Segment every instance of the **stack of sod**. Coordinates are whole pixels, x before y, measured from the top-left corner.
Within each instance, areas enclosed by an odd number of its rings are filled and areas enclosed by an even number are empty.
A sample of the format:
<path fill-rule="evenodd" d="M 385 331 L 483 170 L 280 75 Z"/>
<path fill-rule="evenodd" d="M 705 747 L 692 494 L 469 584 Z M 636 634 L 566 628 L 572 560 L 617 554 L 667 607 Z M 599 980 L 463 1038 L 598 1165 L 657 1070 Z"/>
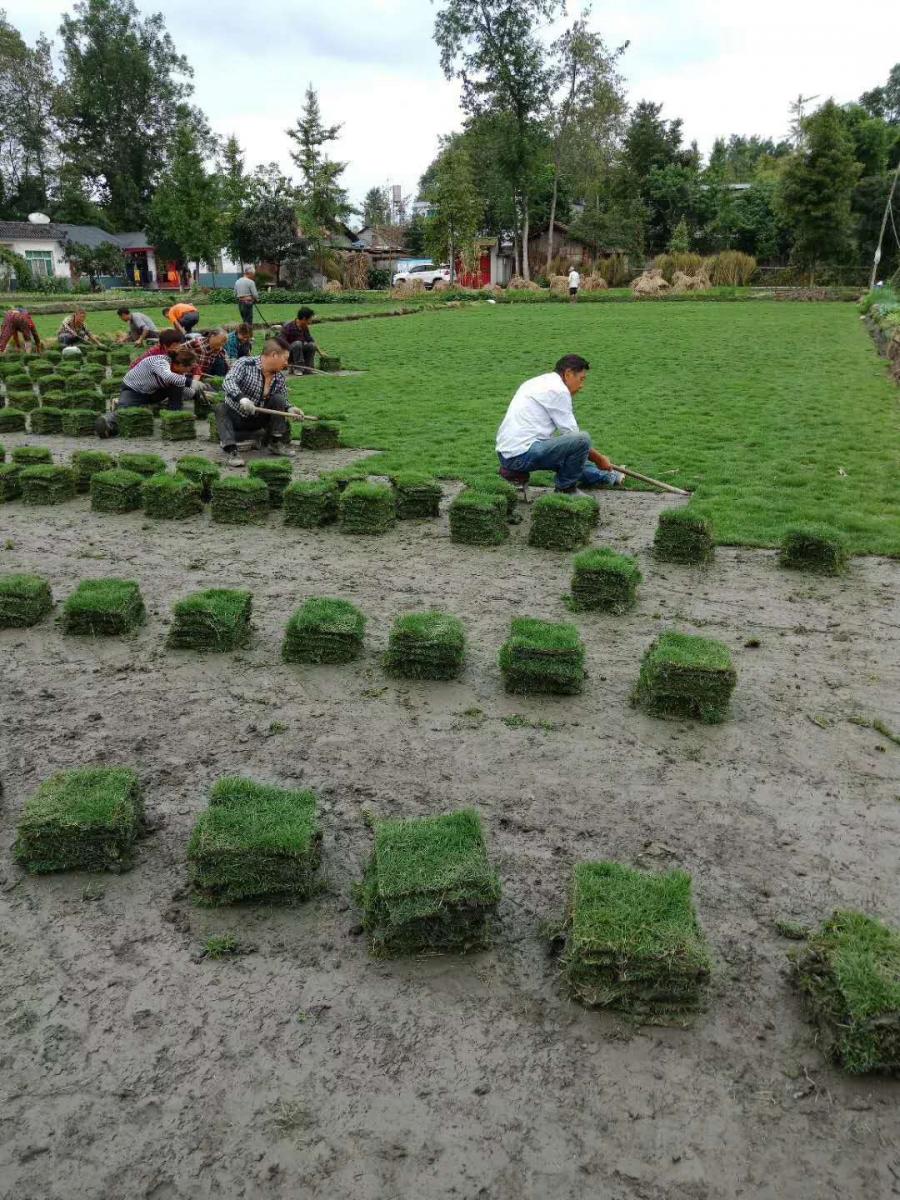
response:
<path fill-rule="evenodd" d="M 200 900 L 217 906 L 249 900 L 294 902 L 310 898 L 318 888 L 322 836 L 317 812 L 318 802 L 314 792 L 283 789 L 240 778 L 220 778 L 211 791 L 209 808 L 199 816 L 187 848 L 191 881 Z"/>
<path fill-rule="evenodd" d="M 401 520 L 417 520 L 437 517 L 442 496 L 441 487 L 433 477 L 413 472 L 403 472 L 393 476 L 392 481 L 396 494 L 397 517 Z"/>
<path fill-rule="evenodd" d="M 363 910 L 363 925 L 371 939 L 371 951 L 378 957 L 390 957 L 422 953 L 463 953 L 488 947 L 490 928 L 500 897 L 500 881 L 490 864 L 480 819 L 474 810 L 463 810 L 445 815 L 418 819 L 377 821 L 374 826 L 374 850 L 360 890 Z"/>
<path fill-rule="evenodd" d="M 42 393 L 41 403 L 42 407 L 49 407 L 60 411 L 70 407 L 66 393 L 60 390 L 53 390 Z"/>
<path fill-rule="evenodd" d="M 119 457 L 119 466 L 123 469 L 136 473 L 146 478 L 165 472 L 167 465 L 161 456 L 150 453 L 124 452 Z"/>
<path fill-rule="evenodd" d="M 711 561 L 714 557 L 714 536 L 712 526 L 708 519 L 694 513 L 688 508 L 665 509 L 660 515 L 654 541 L 654 553 L 656 558 L 662 561 L 686 564 L 699 564 Z"/>
<path fill-rule="evenodd" d="M 112 470 L 116 467 L 115 459 L 109 454 L 101 451 L 88 450 L 74 452 L 71 456 L 71 464 L 75 473 L 76 489 L 79 493 L 89 493 L 92 477 L 99 472 L 107 472 Z"/>
<path fill-rule="evenodd" d="M 263 479 L 248 477 L 244 478 L 233 476 L 215 481 L 212 486 L 211 514 L 213 522 L 237 525 L 252 523 L 266 523 L 270 509 L 269 490 Z"/>
<path fill-rule="evenodd" d="M 365 627 L 365 616 L 349 602 L 340 599 L 310 598 L 289 620 L 282 649 L 282 657 L 285 662 L 327 664 L 345 663 L 356 659 L 362 652 Z"/>
<path fill-rule="evenodd" d="M 570 901 L 566 946 L 562 962 L 565 981 L 576 999 L 587 1006 L 610 1008 L 650 1021 L 684 1020 L 702 1007 L 703 990 L 710 973 L 710 954 L 694 909 L 690 875 L 677 870 L 657 875 L 635 870 L 613 862 L 582 862 L 575 866 Z"/>
<path fill-rule="evenodd" d="M 12 452 L 12 461 L 22 467 L 52 463 L 52 454 L 48 448 L 27 445 L 14 448 Z"/>
<path fill-rule="evenodd" d="M 102 356 L 103 362 L 91 361 L 82 367 L 81 374 L 82 379 L 89 382 L 98 383 L 106 378 L 106 369 L 105 365 L 107 357 L 106 352 Z M 94 359 L 93 353 L 89 358 Z"/>
<path fill-rule="evenodd" d="M 341 369 L 341 357 L 332 355 L 325 355 L 319 354 L 319 369 L 324 372 L 339 372 Z"/>
<path fill-rule="evenodd" d="M 50 587 L 46 581 L 39 576 L 27 574 L 0 575 L 0 628 L 22 628 L 31 626 L 39 622 L 51 610 L 53 603 Z"/>
<path fill-rule="evenodd" d="M 565 695 L 577 694 L 582 691 L 584 676 L 584 648 L 575 625 L 562 623 L 558 624 L 532 618 L 514 618 L 511 625 L 511 635 L 501 648 L 499 660 L 506 690 L 512 693 L 545 693 Z"/>
<path fill-rule="evenodd" d="M 312 481 L 298 481 L 293 483 L 284 491 L 284 524 L 302 528 L 312 528 L 335 521 L 338 514 L 338 489 L 330 480 L 321 479 Z"/>
<path fill-rule="evenodd" d="M 531 527 L 529 533 L 529 545 L 536 547 L 563 550 L 571 550 L 588 543 L 592 531 L 598 520 L 599 506 L 593 497 L 571 495 L 562 493 L 548 493 L 539 498 L 533 506 Z"/>
<path fill-rule="evenodd" d="M 142 503 L 142 485 L 145 479 L 135 471 L 120 468 L 99 472 L 91 476 L 89 483 L 92 512 L 119 513 L 129 512 L 139 509 Z"/>
<path fill-rule="evenodd" d="M 10 406 L 18 409 L 23 412 L 32 412 L 40 405 L 41 401 L 34 391 L 17 390 L 8 394 L 7 399 Z"/>
<path fill-rule="evenodd" d="M 52 364 L 58 364 L 62 358 L 62 352 L 57 349 L 50 348 L 43 351 L 43 358 Z"/>
<path fill-rule="evenodd" d="M 20 497 L 22 493 L 21 484 L 19 479 L 20 468 L 12 463 L 0 463 L 0 501 L 8 501 Z"/>
<path fill-rule="evenodd" d="M 783 567 L 827 575 L 838 575 L 844 572 L 847 564 L 848 552 L 846 541 L 841 533 L 827 526 L 812 526 L 794 527 L 785 531 L 779 554 L 779 563 Z"/>
<path fill-rule="evenodd" d="M 192 411 L 177 411 L 163 410 L 160 414 L 160 431 L 162 440 L 175 441 L 193 440 L 196 436 L 195 418 Z"/>
<path fill-rule="evenodd" d="M 388 671 L 401 677 L 440 680 L 457 678 L 462 672 L 465 662 L 465 634 L 461 621 L 454 616 L 438 612 L 425 612 L 404 615 L 397 618 L 391 632 L 384 664 Z"/>
<path fill-rule="evenodd" d="M 32 412 L 30 419 L 30 430 L 36 434 L 61 434 L 63 413 L 58 407 L 42 407 Z"/>
<path fill-rule="evenodd" d="M 175 648 L 216 651 L 222 652 L 236 649 L 246 644 L 249 638 L 252 597 L 251 592 L 236 590 L 211 589 L 188 596 L 173 606 L 173 621 L 168 638 L 168 646 Z"/>
<path fill-rule="evenodd" d="M 208 418 L 209 441 L 213 443 L 219 443 L 219 437 L 215 415 L 213 414 Z"/>
<path fill-rule="evenodd" d="M 809 940 L 794 962 L 795 979 L 805 998 L 807 1007 L 823 1038 L 826 1052 L 839 1066 L 850 1073 L 883 1072 L 896 1073 L 900 1068 L 900 932 L 858 911 L 836 911 Z"/>
<path fill-rule="evenodd" d="M 373 535 L 383 534 L 394 525 L 396 518 L 396 505 L 393 490 L 389 485 L 359 481 L 350 483 L 341 494 L 339 502 L 341 533 Z"/>
<path fill-rule="evenodd" d="M 29 364 L 28 371 L 31 378 L 37 380 L 54 373 L 54 365 L 43 357 L 39 358 L 35 357 Z"/>
<path fill-rule="evenodd" d="M 632 698 L 633 702 L 653 716 L 677 719 L 696 719 L 709 724 L 722 723 L 728 716 L 730 698 L 736 683 L 736 675 L 728 648 L 720 642 L 695 636 L 666 632 L 651 645 L 642 661 L 640 673 Z"/>
<path fill-rule="evenodd" d="M 107 404 L 106 397 L 95 390 L 91 390 L 78 393 L 72 393 L 72 407 L 89 410 L 94 414 L 105 413 L 107 409 Z"/>
<path fill-rule="evenodd" d="M 319 478 L 334 485 L 339 491 L 343 492 L 349 484 L 366 479 L 368 472 L 363 464 L 359 464 L 337 469 L 322 474 Z"/>
<path fill-rule="evenodd" d="M 223 389 L 224 377 L 218 376 L 207 376 L 204 381 L 206 388 L 217 393 L 222 392 Z"/>
<path fill-rule="evenodd" d="M 144 511 L 148 517 L 160 519 L 183 519 L 201 513 L 203 505 L 200 487 L 182 475 L 159 474 L 150 477 L 143 485 L 142 492 Z"/>
<path fill-rule="evenodd" d="M 11 407 L 2 407 L 0 410 L 0 432 L 24 432 L 26 428 L 26 413 L 19 409 Z"/>
<path fill-rule="evenodd" d="M 28 389 L 31 385 L 31 379 L 27 371 L 19 369 L 7 374 L 4 379 L 7 392 L 19 389 L 24 390 Z"/>
<path fill-rule="evenodd" d="M 617 553 L 607 548 L 583 550 L 574 560 L 574 572 L 571 583 L 571 605 L 574 609 L 584 611 L 603 611 L 621 613 L 632 607 L 636 600 L 636 592 L 642 576 L 634 557 Z"/>
<path fill-rule="evenodd" d="M 4 445 L 0 444 L 0 463 L 5 462 L 6 458 L 6 449 Z"/>
<path fill-rule="evenodd" d="M 509 537 L 507 499 L 501 494 L 465 490 L 454 499 L 449 508 L 449 516 L 451 539 L 454 543 L 477 545 L 499 545 Z"/>
<path fill-rule="evenodd" d="M 80 408 L 63 411 L 62 428 L 65 435 L 78 437 L 91 436 L 95 433 L 97 415 L 93 410 Z"/>
<path fill-rule="evenodd" d="M 285 489 L 290 485 L 293 470 L 291 460 L 287 458 L 258 459 L 250 462 L 247 472 L 251 478 L 262 480 L 268 489 L 270 507 L 282 507 Z"/>
<path fill-rule="evenodd" d="M 84 580 L 67 599 L 63 607 L 63 629 L 69 634 L 112 635 L 125 634 L 144 622 L 146 609 L 137 582 L 116 579 Z"/>
<path fill-rule="evenodd" d="M 218 466 L 209 460 L 201 456 L 185 456 L 177 460 L 176 467 L 176 473 L 188 479 L 200 488 L 202 500 L 206 501 L 210 500 L 212 486 L 214 482 L 220 478 L 220 471 Z"/>
<path fill-rule="evenodd" d="M 28 872 L 37 873 L 67 870 L 118 871 L 132 866 L 134 846 L 143 824 L 143 806 L 139 782 L 134 772 L 126 768 L 105 767 L 76 769 L 58 773 L 45 782 L 27 802 L 18 825 L 13 854 Z"/>
<path fill-rule="evenodd" d="M 116 409 L 116 418 L 119 435 L 125 437 L 149 437 L 153 435 L 154 429 L 153 411 L 149 408 L 137 407 L 129 407 Z"/>
<path fill-rule="evenodd" d="M 38 465 L 22 469 L 19 478 L 22 491 L 23 502 L 30 505 L 52 505 L 64 502 L 75 497 L 75 473 L 70 467 L 51 465 Z"/>
<path fill-rule="evenodd" d="M 196 391 L 193 397 L 193 416 L 195 420 L 201 420 L 207 418 L 218 401 L 218 397 L 207 397 L 207 393 L 203 391 Z"/>
<path fill-rule="evenodd" d="M 302 423 L 301 444 L 302 449 L 312 451 L 337 449 L 340 444 L 340 426 L 334 421 L 320 419 L 316 421 L 309 421 Z"/>

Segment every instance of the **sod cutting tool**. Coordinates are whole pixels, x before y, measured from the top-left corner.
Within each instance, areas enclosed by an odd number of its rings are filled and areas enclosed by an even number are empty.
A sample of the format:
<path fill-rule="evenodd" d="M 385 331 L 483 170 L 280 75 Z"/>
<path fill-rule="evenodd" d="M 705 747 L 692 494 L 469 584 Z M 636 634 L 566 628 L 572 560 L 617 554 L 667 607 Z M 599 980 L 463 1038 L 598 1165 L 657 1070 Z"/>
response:
<path fill-rule="evenodd" d="M 627 468 L 613 464 L 608 465 L 608 460 L 592 449 L 588 456 L 589 460 L 602 469 L 616 471 L 626 476 L 652 485 L 670 493 L 683 496 L 689 496 L 689 492 Z"/>

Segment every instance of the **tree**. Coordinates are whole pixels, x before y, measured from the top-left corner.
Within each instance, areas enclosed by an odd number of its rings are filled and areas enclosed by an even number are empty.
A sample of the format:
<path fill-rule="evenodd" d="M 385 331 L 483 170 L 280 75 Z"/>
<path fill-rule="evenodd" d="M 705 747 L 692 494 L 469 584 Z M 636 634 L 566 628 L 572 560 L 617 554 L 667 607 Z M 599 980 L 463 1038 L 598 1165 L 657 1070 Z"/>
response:
<path fill-rule="evenodd" d="M 258 167 L 249 182 L 247 202 L 233 223 L 232 235 L 242 261 L 273 263 L 278 278 L 284 261 L 301 256 L 307 249 L 298 232 L 297 207 L 297 193 L 294 185 L 281 174 L 275 163 Z"/>
<path fill-rule="evenodd" d="M 64 256 L 79 274 L 88 274 L 92 287 L 96 287 L 98 275 L 119 276 L 125 274 L 125 261 L 122 247 L 113 242 L 105 241 L 96 246 L 73 242 L 66 242 L 64 248 Z"/>
<path fill-rule="evenodd" d="M 290 154 L 301 173 L 301 183 L 297 193 L 308 220 L 319 230 L 332 234 L 353 211 L 344 188 L 338 181 L 347 164 L 331 160 L 325 154 L 324 147 L 337 139 L 341 125 L 325 126 L 322 120 L 317 94 L 310 84 L 306 90 L 304 110 L 294 129 L 288 130 L 288 136 L 299 148 Z"/>
<path fill-rule="evenodd" d="M 687 253 L 691 250 L 690 239 L 690 235 L 686 219 L 683 214 L 680 220 L 674 230 L 668 245 L 668 251 L 673 254 L 680 253 Z"/>
<path fill-rule="evenodd" d="M 363 204 L 362 217 L 364 225 L 374 227 L 391 225 L 391 208 L 386 189 L 372 186 L 366 194 Z"/>
<path fill-rule="evenodd" d="M 433 182 L 424 197 L 432 204 L 432 216 L 426 220 L 425 239 L 426 248 L 434 263 L 449 261 L 452 282 L 455 278 L 457 255 L 462 260 L 465 271 L 471 271 L 474 260 L 474 242 L 479 232 L 482 207 L 477 196 L 471 159 L 463 140 L 458 136 L 447 139 L 434 171 Z"/>
<path fill-rule="evenodd" d="M 57 87 L 53 73 L 50 43 L 43 37 L 30 49 L 0 9 L 0 186 L 4 200 L 4 209 L 10 217 L 25 217 L 30 210 L 47 207 L 56 155 L 56 133 L 53 110 Z"/>
<path fill-rule="evenodd" d="M 86 181 L 92 195 L 106 206 L 111 222 L 118 228 L 143 228 L 155 185 L 161 175 L 167 174 L 168 156 L 166 148 L 175 121 L 184 114 L 191 87 L 186 79 L 192 74 L 186 58 L 178 54 L 159 13 L 142 19 L 133 0 L 78 0 L 71 15 L 64 15 L 61 26 L 63 78 L 56 107 L 63 134 L 63 151 L 72 169 Z"/>
<path fill-rule="evenodd" d="M 853 224 L 851 213 L 851 199 L 861 168 L 853 157 L 852 144 L 837 105 L 829 99 L 817 112 L 804 120 L 805 148 L 794 156 L 785 170 L 778 196 L 779 209 L 794 232 L 793 257 L 798 264 L 808 269 L 812 280 L 818 265 L 838 260 L 851 252 Z"/>
<path fill-rule="evenodd" d="M 893 125 L 900 124 L 900 62 L 892 67 L 886 84 L 863 94 L 859 99 L 859 103 L 870 115 L 884 120 Z"/>
<path fill-rule="evenodd" d="M 244 264 L 241 249 L 235 238 L 235 226 L 247 201 L 249 179 L 245 171 L 244 155 L 236 136 L 232 134 L 225 141 L 222 148 L 219 169 L 219 188 L 222 210 L 223 244 L 231 256 L 238 261 L 243 270 Z"/>
<path fill-rule="evenodd" d="M 150 206 L 149 231 L 157 247 L 170 251 L 169 256 L 196 262 L 198 276 L 201 262 L 207 263 L 213 270 L 224 241 L 224 229 L 220 178 L 206 171 L 197 137 L 192 127 L 182 122 L 176 128 L 172 139 L 170 172 L 158 186 Z"/>

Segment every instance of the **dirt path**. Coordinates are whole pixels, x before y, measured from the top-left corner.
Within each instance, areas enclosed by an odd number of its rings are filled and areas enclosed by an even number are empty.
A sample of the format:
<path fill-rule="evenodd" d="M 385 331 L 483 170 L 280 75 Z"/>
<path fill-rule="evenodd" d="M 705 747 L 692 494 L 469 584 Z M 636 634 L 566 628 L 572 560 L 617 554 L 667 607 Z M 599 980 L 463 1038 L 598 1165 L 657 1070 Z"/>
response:
<path fill-rule="evenodd" d="M 369 540 L 284 530 L 275 516 L 264 531 L 91 515 L 86 499 L 52 510 L 0 509 L 0 570 L 35 569 L 50 579 L 60 600 L 85 576 L 122 575 L 140 580 L 150 617 L 133 641 L 64 638 L 51 619 L 34 630 L 0 633 L 2 729 L 0 840 L 0 1192 L 1 1200 L 296 1200 L 581 1200 L 829 1200 L 900 1195 L 896 1083 L 846 1079 L 824 1066 L 784 975 L 788 944 L 773 929 L 777 917 L 812 923 L 838 905 L 862 907 L 896 921 L 900 912 L 900 748 L 847 719 L 860 713 L 900 729 L 900 563 L 857 559 L 847 580 L 817 580 L 779 571 L 770 552 L 722 550 L 709 570 L 657 566 L 645 555 L 663 498 L 604 495 L 601 541 L 642 554 L 645 577 L 639 609 L 625 618 L 579 616 L 591 674 L 583 697 L 554 701 L 506 697 L 495 659 L 514 613 L 562 619 L 571 557 L 528 549 L 523 524 L 498 551 L 452 546 L 445 518 Z M 648 867 L 680 865 L 693 873 L 699 911 L 718 961 L 708 1011 L 692 1030 L 638 1029 L 577 1007 L 562 996 L 538 923 L 560 912 L 573 862 L 606 856 Z M 368 958 L 351 892 L 371 845 L 363 814 L 423 815 L 466 803 L 482 811 L 505 888 L 495 949 L 475 958 L 376 963 Z M 232 771 L 317 789 L 325 807 L 328 893 L 301 909 L 197 910 L 185 895 L 185 842 L 211 782 Z M 118 877 L 22 877 L 8 855 L 20 804 L 52 770 L 95 762 L 132 764 L 140 771 L 155 824 L 134 872 Z M 627 705 L 642 651 L 669 624 L 727 641 L 740 671 L 733 722 L 716 728 L 652 721 Z M 456 684 L 397 685 L 378 664 L 394 615 L 433 604 L 464 618 L 471 644 L 467 674 Z M 348 596 L 369 616 L 367 656 L 350 667 L 307 669 L 282 665 L 278 650 L 287 617 L 308 594 Z M 253 589 L 256 635 L 243 654 L 202 657 L 163 648 L 172 601 L 203 586 L 235 584 Z M 229 962 L 201 960 L 199 946 L 213 932 L 233 932 L 254 951 Z M 348 460 L 345 454 L 301 458 L 302 473 Z"/>

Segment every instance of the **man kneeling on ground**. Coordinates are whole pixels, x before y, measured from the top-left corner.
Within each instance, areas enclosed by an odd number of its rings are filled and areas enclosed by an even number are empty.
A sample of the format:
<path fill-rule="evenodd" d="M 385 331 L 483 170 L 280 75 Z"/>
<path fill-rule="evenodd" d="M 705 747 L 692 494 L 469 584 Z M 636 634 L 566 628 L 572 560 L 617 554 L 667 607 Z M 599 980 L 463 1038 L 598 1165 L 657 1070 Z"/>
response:
<path fill-rule="evenodd" d="M 589 363 L 579 355 L 565 355 L 556 365 L 554 371 L 531 379 L 522 384 L 513 398 L 497 434 L 496 447 L 503 477 L 522 476 L 537 470 L 553 470 L 556 475 L 556 492 L 574 493 L 579 487 L 619 486 L 624 478 L 603 455 L 598 455 L 600 468 L 587 460 L 592 447 L 590 435 L 580 431 L 573 411 L 572 398 L 584 387 Z"/>
<path fill-rule="evenodd" d="M 308 307 L 303 307 L 298 310 L 296 319 L 282 325 L 279 336 L 289 347 L 291 367 L 294 374 L 305 374 L 314 368 L 316 353 L 321 351 L 310 330 L 310 324 L 315 311 Z"/>
<path fill-rule="evenodd" d="M 291 454 L 287 447 L 290 437 L 287 416 L 302 420 L 302 410 L 288 405 L 288 392 L 285 374 L 289 358 L 288 347 L 275 338 L 265 341 L 261 355 L 241 358 L 228 371 L 223 384 L 224 399 L 215 410 L 217 429 L 227 465 L 234 467 L 244 466 L 237 449 L 237 442 L 257 437 L 273 456 Z M 257 411 L 258 408 L 277 411 L 277 415 Z"/>
<path fill-rule="evenodd" d="M 152 354 L 143 358 L 125 374 L 115 411 L 97 418 L 94 430 L 101 439 L 117 434 L 116 410 L 134 407 L 152 408 L 157 406 L 177 411 L 182 409 L 184 399 L 193 397 L 197 390 L 204 391 L 201 380 L 190 378 L 197 364 L 197 357 L 190 349 L 180 348 L 170 357 L 166 354 Z"/>

